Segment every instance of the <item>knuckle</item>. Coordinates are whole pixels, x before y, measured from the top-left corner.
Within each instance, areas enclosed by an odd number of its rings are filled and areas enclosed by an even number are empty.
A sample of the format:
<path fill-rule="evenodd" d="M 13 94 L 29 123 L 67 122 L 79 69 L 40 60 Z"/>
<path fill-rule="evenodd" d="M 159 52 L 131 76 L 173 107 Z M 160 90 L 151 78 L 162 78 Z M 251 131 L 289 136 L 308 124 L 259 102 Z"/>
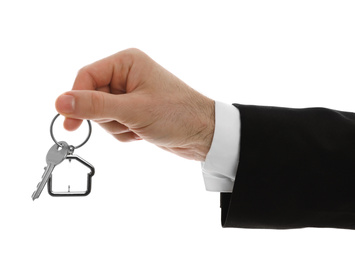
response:
<path fill-rule="evenodd" d="M 82 67 L 82 68 L 78 70 L 77 75 L 79 76 L 86 75 L 88 72 L 88 66 L 86 66 Z"/>
<path fill-rule="evenodd" d="M 105 104 L 105 100 L 103 95 L 104 94 L 98 91 L 93 91 L 91 94 L 91 98 L 90 103 L 91 113 L 96 116 L 94 117 L 101 118 L 104 113 Z"/>
<path fill-rule="evenodd" d="M 136 48 L 130 48 L 126 50 L 128 51 L 126 52 L 132 53 L 130 54 L 137 55 L 143 53 L 140 49 Z"/>
<path fill-rule="evenodd" d="M 77 78 L 83 79 L 88 78 L 92 81 L 91 82 L 95 87 L 96 89 L 96 83 L 94 79 L 94 70 L 93 66 L 89 65 L 87 65 L 83 67 L 77 72 Z"/>
<path fill-rule="evenodd" d="M 132 60 L 143 58 L 147 56 L 144 52 L 139 49 L 135 48 L 131 48 L 127 49 L 121 52 L 121 55 L 124 57 L 130 58 Z"/>

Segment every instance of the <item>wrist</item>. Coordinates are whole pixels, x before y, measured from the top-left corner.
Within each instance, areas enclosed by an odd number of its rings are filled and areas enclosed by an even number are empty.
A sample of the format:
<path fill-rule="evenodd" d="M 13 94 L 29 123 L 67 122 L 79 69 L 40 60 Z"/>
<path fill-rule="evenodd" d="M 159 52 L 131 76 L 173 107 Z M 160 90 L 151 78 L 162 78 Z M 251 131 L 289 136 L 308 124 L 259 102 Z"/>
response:
<path fill-rule="evenodd" d="M 195 147 L 196 151 L 195 152 L 196 156 L 195 160 L 200 161 L 205 161 L 207 155 L 210 149 L 212 142 L 214 134 L 215 124 L 215 101 L 208 98 L 206 98 L 206 102 L 204 102 L 204 107 L 200 110 L 202 114 L 200 123 L 201 123 L 200 130 L 201 129 L 200 133 L 197 135 L 198 139 Z"/>

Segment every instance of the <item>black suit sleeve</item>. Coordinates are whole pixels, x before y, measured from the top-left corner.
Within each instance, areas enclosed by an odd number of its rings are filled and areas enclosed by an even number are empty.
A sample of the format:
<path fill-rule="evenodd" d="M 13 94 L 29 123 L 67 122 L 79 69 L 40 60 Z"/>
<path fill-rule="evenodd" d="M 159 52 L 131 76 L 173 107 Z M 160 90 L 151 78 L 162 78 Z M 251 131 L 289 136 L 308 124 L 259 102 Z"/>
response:
<path fill-rule="evenodd" d="M 326 227 L 355 229 L 355 114 L 321 108 L 296 109 L 258 106 L 234 105 L 239 109 L 241 118 L 241 135 L 239 164 L 232 193 L 221 193 L 222 223 L 223 227 L 260 228 L 270 228 L 277 229 L 311 227 Z"/>

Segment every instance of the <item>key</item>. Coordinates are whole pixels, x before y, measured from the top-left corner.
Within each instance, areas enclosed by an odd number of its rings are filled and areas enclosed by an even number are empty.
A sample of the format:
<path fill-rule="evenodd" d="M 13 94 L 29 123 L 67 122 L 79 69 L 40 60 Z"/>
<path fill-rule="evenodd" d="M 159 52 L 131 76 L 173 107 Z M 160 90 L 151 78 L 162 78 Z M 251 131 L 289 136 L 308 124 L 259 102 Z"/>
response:
<path fill-rule="evenodd" d="M 47 166 L 45 167 L 45 171 L 42 177 L 42 180 L 38 183 L 37 188 L 33 194 L 32 193 L 32 198 L 33 200 L 37 199 L 40 195 L 52 173 L 52 172 L 56 165 L 60 164 L 67 156 L 69 152 L 69 146 L 66 142 L 62 141 L 58 143 L 62 144 L 61 148 L 58 144 L 54 144 L 50 149 L 47 154 L 46 158 Z"/>

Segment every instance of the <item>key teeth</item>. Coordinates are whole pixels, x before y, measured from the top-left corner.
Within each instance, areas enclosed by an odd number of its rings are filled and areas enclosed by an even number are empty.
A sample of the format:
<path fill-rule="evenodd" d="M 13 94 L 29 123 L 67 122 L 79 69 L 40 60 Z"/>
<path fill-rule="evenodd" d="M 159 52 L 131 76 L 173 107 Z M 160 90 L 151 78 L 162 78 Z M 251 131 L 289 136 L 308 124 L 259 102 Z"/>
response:
<path fill-rule="evenodd" d="M 46 173 L 47 167 L 44 167 L 44 172 L 42 176 L 42 180 L 43 178 L 44 177 Z"/>

